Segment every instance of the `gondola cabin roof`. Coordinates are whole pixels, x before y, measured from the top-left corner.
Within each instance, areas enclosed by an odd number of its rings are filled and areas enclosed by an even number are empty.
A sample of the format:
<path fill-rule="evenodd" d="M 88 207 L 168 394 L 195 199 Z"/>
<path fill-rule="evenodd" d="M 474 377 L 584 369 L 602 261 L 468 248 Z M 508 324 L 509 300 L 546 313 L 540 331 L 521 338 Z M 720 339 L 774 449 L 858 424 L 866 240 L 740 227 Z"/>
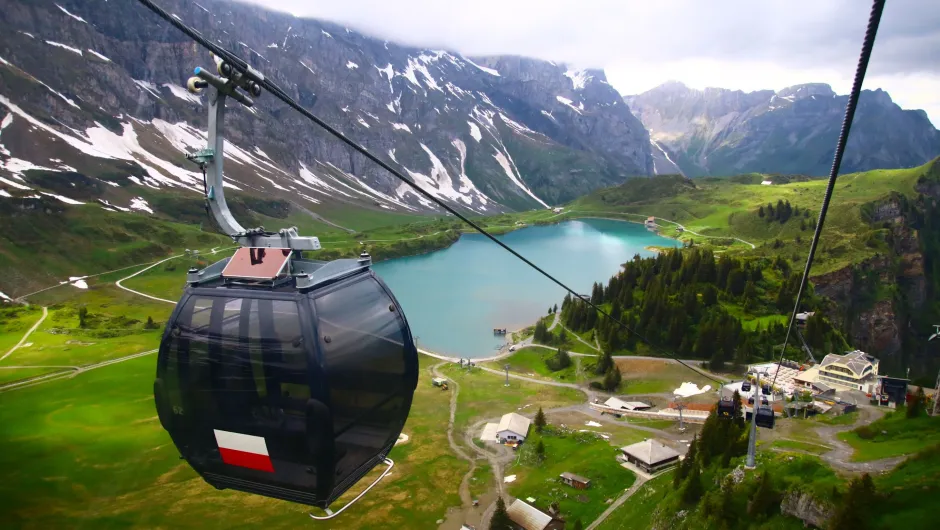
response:
<path fill-rule="evenodd" d="M 271 281 L 288 272 L 287 265 L 293 252 L 289 249 L 273 248 L 256 248 L 242 247 L 237 250 L 223 270 L 221 275 L 225 278 L 253 280 L 264 280 Z"/>

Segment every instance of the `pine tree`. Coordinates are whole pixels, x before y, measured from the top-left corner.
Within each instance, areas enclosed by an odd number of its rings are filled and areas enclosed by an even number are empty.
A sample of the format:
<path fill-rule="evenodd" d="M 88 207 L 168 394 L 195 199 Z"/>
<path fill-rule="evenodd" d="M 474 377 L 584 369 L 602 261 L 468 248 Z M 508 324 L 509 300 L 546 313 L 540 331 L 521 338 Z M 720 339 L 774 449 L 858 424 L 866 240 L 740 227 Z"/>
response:
<path fill-rule="evenodd" d="M 543 441 L 539 439 L 535 450 L 537 459 L 539 463 L 543 462 L 546 456 L 545 453 L 545 447 Z"/>
<path fill-rule="evenodd" d="M 151 316 L 148 316 L 146 322 L 144 326 L 144 329 L 157 329 L 158 327 L 156 323 L 153 320 Z"/>
<path fill-rule="evenodd" d="M 758 214 L 760 218 L 764 218 L 765 216 L 765 212 L 763 206 L 760 206 L 759 209 Z"/>
<path fill-rule="evenodd" d="M 538 411 L 534 419 L 534 423 L 536 427 L 536 431 L 541 434 L 547 423 L 545 415 L 543 411 L 542 407 L 539 407 Z"/>
<path fill-rule="evenodd" d="M 602 375 L 607 373 L 614 364 L 612 356 L 609 350 L 604 352 L 597 362 L 595 366 L 595 373 L 598 375 Z"/>
<path fill-rule="evenodd" d="M 87 325 L 87 316 L 88 312 L 86 307 L 83 306 L 78 309 L 79 328 L 85 328 Z"/>
<path fill-rule="evenodd" d="M 682 501 L 688 504 L 695 504 L 702 497 L 704 490 L 701 479 L 699 467 L 697 465 L 693 465 L 686 480 L 682 493 Z"/>
<path fill-rule="evenodd" d="M 619 369 L 616 365 L 612 365 L 605 374 L 603 382 L 603 386 L 607 391 L 612 392 L 616 390 L 620 386 L 622 379 L 622 375 Z"/>
<path fill-rule="evenodd" d="M 704 307 L 709 307 L 715 305 L 717 302 L 717 297 L 718 293 L 714 286 L 708 284 L 703 291 L 702 298 L 702 302 Z"/>
<path fill-rule="evenodd" d="M 490 521 L 489 530 L 510 530 L 513 528 L 513 524 L 508 515 L 505 503 L 501 496 L 497 498 L 496 507 Z"/>
<path fill-rule="evenodd" d="M 574 521 L 573 530 L 583 530 L 583 525 L 580 519 L 578 519 Z"/>
<path fill-rule="evenodd" d="M 553 307 L 552 314 L 557 313 L 558 309 L 558 305 L 556 303 Z"/>

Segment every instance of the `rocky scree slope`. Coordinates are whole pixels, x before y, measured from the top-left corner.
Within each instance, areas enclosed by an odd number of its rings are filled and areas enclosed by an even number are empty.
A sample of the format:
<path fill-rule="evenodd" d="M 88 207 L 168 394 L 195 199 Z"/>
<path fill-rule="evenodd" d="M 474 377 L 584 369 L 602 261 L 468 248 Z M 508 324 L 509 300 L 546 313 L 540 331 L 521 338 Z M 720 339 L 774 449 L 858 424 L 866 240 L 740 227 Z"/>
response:
<path fill-rule="evenodd" d="M 648 133 L 600 71 L 572 71 L 559 64 L 517 57 L 466 58 L 454 52 L 411 48 L 372 38 L 344 27 L 221 0 L 163 0 L 160 5 L 210 38 L 240 55 L 305 106 L 400 169 L 430 193 L 469 212 L 485 214 L 555 205 L 632 176 L 653 174 Z M 201 173 L 182 156 L 205 145 L 206 96 L 192 96 L 183 87 L 194 66 L 213 67 L 208 53 L 137 3 L 96 0 L 9 0 L 0 16 L 0 200 L 46 193 L 68 203 L 94 202 L 107 209 L 148 213 L 154 208 L 138 195 L 141 187 L 202 192 Z M 315 210 L 318 204 L 342 202 L 372 208 L 416 212 L 434 210 L 433 205 L 393 177 L 339 143 L 269 95 L 262 95 L 253 110 L 231 104 L 227 120 L 226 171 L 231 187 L 254 195 L 289 198 Z"/>
<path fill-rule="evenodd" d="M 716 88 L 694 90 L 678 82 L 669 82 L 639 95 L 627 96 L 625 100 L 650 132 L 657 174 L 680 172 L 688 176 L 725 175 L 752 172 L 801 174 L 815 176 L 828 175 L 848 96 L 836 94 L 826 83 L 797 85 L 776 92 L 769 90 L 746 92 Z M 923 110 L 904 110 L 894 103 L 888 93 L 878 89 L 862 91 L 841 169 L 844 173 L 883 168 L 915 167 L 940 154 L 940 132 L 931 123 Z"/>

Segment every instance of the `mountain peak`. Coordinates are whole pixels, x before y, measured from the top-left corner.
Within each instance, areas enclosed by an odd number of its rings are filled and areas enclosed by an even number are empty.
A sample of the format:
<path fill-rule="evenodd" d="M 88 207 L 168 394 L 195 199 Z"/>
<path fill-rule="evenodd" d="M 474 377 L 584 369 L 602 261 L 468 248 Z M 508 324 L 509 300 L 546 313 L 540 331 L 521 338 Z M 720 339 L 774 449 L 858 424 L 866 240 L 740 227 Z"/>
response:
<path fill-rule="evenodd" d="M 748 92 L 707 87 L 704 91 L 688 89 L 680 83 L 670 82 L 640 95 L 626 98 L 632 110 L 652 133 L 654 153 L 661 151 L 677 162 L 682 173 L 691 176 L 765 172 L 823 175 L 830 169 L 831 151 L 838 137 L 847 97 L 836 94 L 827 83 L 809 83 L 790 86 L 775 93 L 771 90 Z M 940 132 L 919 112 L 901 110 L 884 90 L 863 90 L 852 131 L 852 139 L 843 159 L 843 171 L 850 172 L 881 168 L 910 167 L 922 164 L 940 154 Z"/>
<path fill-rule="evenodd" d="M 800 84 L 787 87 L 777 92 L 776 95 L 781 98 L 792 97 L 796 99 L 806 98 L 811 96 L 832 97 L 837 96 L 829 84 L 823 83 L 807 83 L 805 84 Z"/>

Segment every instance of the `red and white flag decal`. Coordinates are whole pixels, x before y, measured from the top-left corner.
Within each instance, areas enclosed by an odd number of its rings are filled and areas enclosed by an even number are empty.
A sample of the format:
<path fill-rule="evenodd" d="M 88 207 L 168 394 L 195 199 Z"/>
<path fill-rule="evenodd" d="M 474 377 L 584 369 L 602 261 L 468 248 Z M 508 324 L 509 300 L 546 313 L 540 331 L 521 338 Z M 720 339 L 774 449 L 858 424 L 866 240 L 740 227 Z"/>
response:
<path fill-rule="evenodd" d="M 227 464 L 268 472 L 274 472 L 273 464 L 269 456 L 264 438 L 250 435 L 214 429 L 214 432 L 223 462 Z"/>

